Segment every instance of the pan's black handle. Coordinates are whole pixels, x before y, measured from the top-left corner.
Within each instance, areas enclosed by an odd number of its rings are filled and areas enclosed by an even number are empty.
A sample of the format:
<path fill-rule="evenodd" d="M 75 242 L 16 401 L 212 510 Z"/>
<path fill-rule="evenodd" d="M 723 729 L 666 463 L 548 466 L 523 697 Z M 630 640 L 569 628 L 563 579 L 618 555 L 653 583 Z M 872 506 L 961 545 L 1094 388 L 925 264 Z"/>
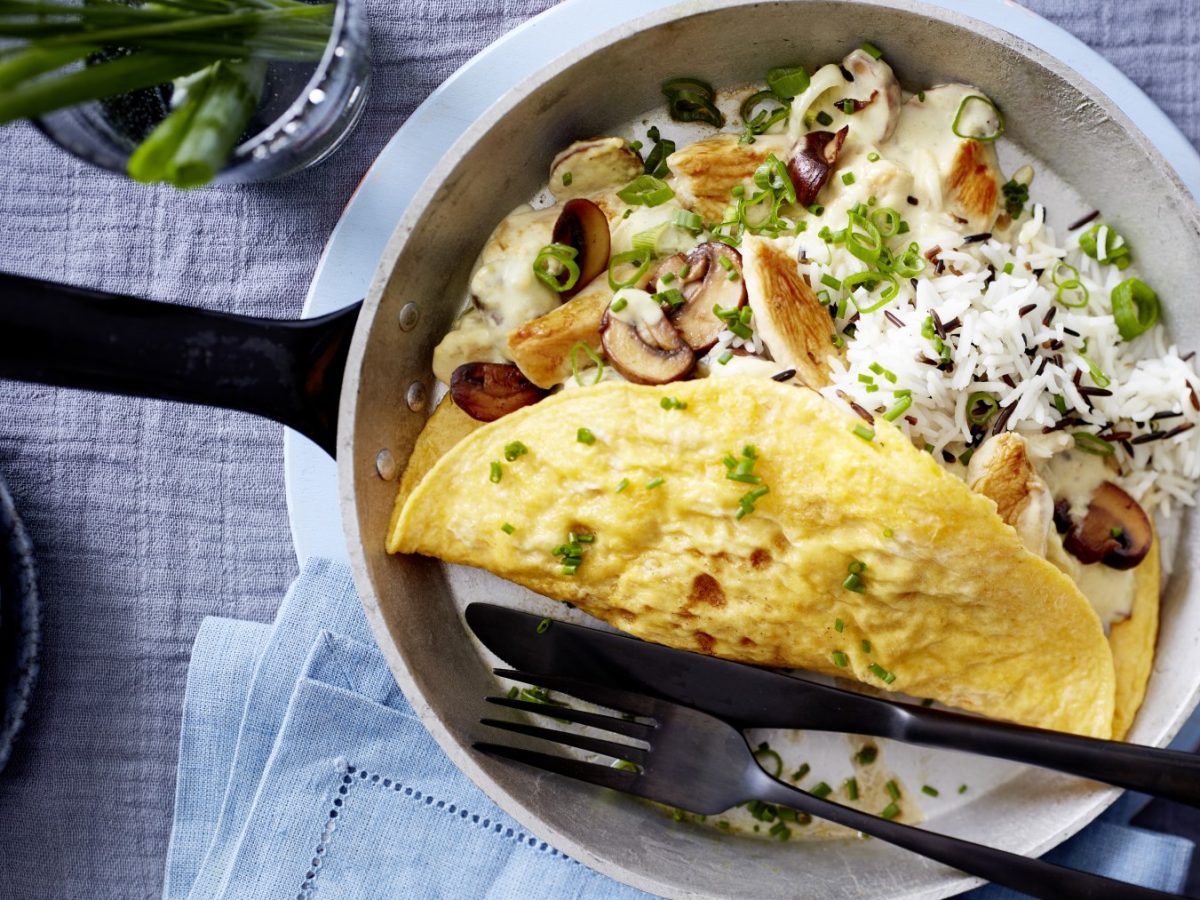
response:
<path fill-rule="evenodd" d="M 244 411 L 274 419 L 308 436 L 334 456 L 338 402 L 350 342 L 361 303 L 315 320 L 276 320 L 239 316 L 109 294 L 0 273 L 0 378 L 209 405 Z"/>

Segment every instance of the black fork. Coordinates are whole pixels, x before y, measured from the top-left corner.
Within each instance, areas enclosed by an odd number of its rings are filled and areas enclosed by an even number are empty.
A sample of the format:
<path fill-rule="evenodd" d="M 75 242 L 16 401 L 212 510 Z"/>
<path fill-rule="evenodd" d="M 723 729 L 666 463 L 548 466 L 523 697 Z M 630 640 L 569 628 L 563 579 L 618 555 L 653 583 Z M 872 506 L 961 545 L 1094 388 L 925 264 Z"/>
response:
<path fill-rule="evenodd" d="M 741 731 L 712 715 L 660 699 L 564 677 L 496 669 L 496 675 L 569 695 L 625 715 L 618 717 L 505 697 L 487 697 L 490 703 L 607 731 L 649 745 L 645 747 L 521 723 L 484 718 L 486 725 L 626 761 L 633 766 L 617 767 L 486 742 L 473 745 L 481 752 L 704 815 L 715 815 L 746 801 L 757 800 L 792 808 L 861 832 L 978 877 L 1048 900 L 1137 900 L 1177 896 L 1032 859 L 864 813 L 792 787 L 769 775 L 759 764 Z"/>

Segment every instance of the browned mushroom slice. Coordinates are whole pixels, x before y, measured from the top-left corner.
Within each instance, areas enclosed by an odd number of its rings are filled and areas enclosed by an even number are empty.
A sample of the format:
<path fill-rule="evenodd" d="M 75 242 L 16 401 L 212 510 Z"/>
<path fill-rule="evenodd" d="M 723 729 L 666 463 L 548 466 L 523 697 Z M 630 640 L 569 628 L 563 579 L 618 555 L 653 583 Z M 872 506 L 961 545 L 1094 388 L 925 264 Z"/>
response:
<path fill-rule="evenodd" d="M 829 384 L 831 368 L 828 359 L 839 355 L 833 344 L 835 329 L 827 307 L 820 302 L 805 278 L 800 275 L 793 258 L 770 241 L 747 235 L 742 244 L 743 272 L 749 305 L 754 312 L 754 327 L 780 369 L 795 369 L 798 379 L 809 387 L 816 388 Z"/>
<path fill-rule="evenodd" d="M 596 351 L 601 347 L 601 320 L 614 295 L 606 279 L 596 279 L 578 295 L 544 315 L 523 324 L 508 335 L 507 342 L 509 353 L 523 374 L 533 383 L 543 388 L 549 388 L 565 380 L 571 373 L 571 351 L 581 342 Z M 582 355 L 578 362 L 584 363 Z"/>
<path fill-rule="evenodd" d="M 1111 482 L 1104 482 L 1093 493 L 1083 522 L 1071 522 L 1068 504 L 1061 502 L 1055 508 L 1056 523 L 1067 528 L 1063 543 L 1065 549 L 1085 564 L 1101 562 L 1113 569 L 1124 570 L 1135 568 L 1149 552 L 1153 539 L 1153 530 L 1149 519 L 1142 507 L 1125 491 Z"/>
<path fill-rule="evenodd" d="M 788 172 L 796 191 L 798 203 L 806 207 L 816 202 L 819 193 L 829 179 L 848 133 L 848 125 L 835 133 L 820 131 L 810 132 L 803 138 L 803 142 L 789 160 Z"/>
<path fill-rule="evenodd" d="M 468 363 L 455 369 L 451 378 L 451 395 L 456 405 L 474 419 L 489 422 L 543 399 L 547 392 L 530 383 L 515 365 L 494 363 Z"/>
<path fill-rule="evenodd" d="M 607 268 L 610 254 L 611 241 L 608 220 L 601 208 L 590 200 L 580 198 L 567 201 L 554 226 L 552 239 L 554 243 L 570 246 L 579 251 L 575 261 L 580 270 L 579 278 L 573 286 L 560 294 L 563 299 L 569 299 L 577 294 Z"/>
<path fill-rule="evenodd" d="M 686 256 L 681 253 L 662 260 L 648 278 L 648 288 L 655 291 L 668 273 L 676 277 L 665 287 L 679 290 L 686 302 L 669 308 L 666 315 L 691 349 L 701 354 L 713 346 L 726 326 L 714 313 L 714 307 L 738 308 L 745 304 L 746 296 L 740 253 L 728 245 L 714 241 L 700 245 Z"/>
<path fill-rule="evenodd" d="M 649 301 L 649 305 L 630 302 L 624 315 L 619 317 L 609 309 L 601 322 L 603 346 L 607 357 L 612 366 L 629 381 L 641 384 L 663 384 L 684 378 L 693 370 L 696 355 L 645 292 L 637 292 Z M 623 296 L 631 296 L 634 292 L 626 291 Z"/>

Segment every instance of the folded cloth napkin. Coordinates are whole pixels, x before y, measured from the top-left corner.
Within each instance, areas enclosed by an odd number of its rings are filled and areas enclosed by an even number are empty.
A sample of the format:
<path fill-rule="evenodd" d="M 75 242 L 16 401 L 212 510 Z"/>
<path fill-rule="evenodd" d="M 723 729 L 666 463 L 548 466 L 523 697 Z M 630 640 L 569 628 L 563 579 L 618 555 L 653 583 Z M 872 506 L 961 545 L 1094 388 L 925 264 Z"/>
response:
<path fill-rule="evenodd" d="M 306 565 L 270 625 L 219 618 L 205 619 L 195 640 L 184 701 L 175 807 L 164 885 L 165 900 L 312 897 L 352 900 L 399 897 L 574 898 L 647 897 L 564 856 L 502 812 L 450 763 L 412 712 L 374 644 L 345 566 L 315 559 Z M 1194 849 L 1190 841 L 1127 827 L 1116 810 L 1049 855 L 1056 862 L 1167 890 L 1180 890 Z M 997 900 L 1018 895 L 989 886 L 967 895 L 974 900 Z"/>

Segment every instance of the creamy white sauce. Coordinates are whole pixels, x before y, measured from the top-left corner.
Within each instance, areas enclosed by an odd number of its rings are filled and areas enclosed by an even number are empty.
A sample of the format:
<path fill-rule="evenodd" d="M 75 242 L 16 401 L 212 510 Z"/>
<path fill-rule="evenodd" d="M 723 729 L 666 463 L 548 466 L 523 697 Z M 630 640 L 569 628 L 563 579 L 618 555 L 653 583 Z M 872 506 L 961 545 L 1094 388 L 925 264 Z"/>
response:
<path fill-rule="evenodd" d="M 609 308 L 609 315 L 621 322 L 635 327 L 643 341 L 648 344 L 654 344 L 655 342 L 648 329 L 662 321 L 665 317 L 662 308 L 649 293 L 643 290 L 627 288 L 617 291 Z"/>

